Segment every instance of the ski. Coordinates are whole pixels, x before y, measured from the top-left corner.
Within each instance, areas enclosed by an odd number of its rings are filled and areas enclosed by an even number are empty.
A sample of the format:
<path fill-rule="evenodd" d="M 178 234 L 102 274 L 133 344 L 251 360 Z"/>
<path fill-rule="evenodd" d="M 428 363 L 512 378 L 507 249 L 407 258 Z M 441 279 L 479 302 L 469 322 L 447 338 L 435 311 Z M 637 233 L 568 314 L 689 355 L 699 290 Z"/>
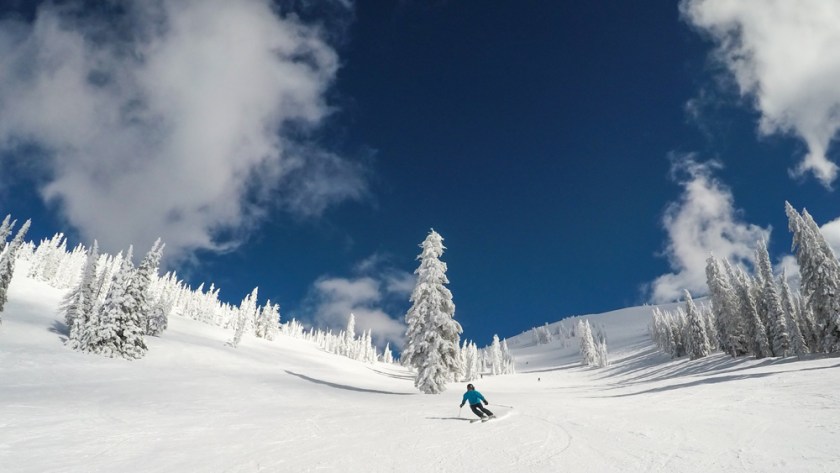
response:
<path fill-rule="evenodd" d="M 489 417 L 477 419 L 472 419 L 471 418 L 470 423 L 483 422 L 481 423 L 497 418 L 494 416 L 490 417 Z"/>

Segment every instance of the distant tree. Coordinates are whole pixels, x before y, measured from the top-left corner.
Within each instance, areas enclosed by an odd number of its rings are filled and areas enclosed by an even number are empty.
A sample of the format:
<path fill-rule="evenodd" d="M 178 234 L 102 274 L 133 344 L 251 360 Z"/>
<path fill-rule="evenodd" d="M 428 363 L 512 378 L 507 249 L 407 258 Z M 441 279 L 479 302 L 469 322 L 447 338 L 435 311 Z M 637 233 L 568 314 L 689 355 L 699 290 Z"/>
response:
<path fill-rule="evenodd" d="M 675 312 L 667 311 L 663 311 L 658 308 L 654 308 L 653 313 L 652 336 L 658 347 L 673 358 L 678 358 L 686 354 L 688 345 L 686 334 L 688 330 L 688 326 L 685 313 L 681 308 L 677 308 Z"/>
<path fill-rule="evenodd" d="M 234 334 L 231 340 L 227 342 L 228 345 L 236 348 L 240 342 L 243 335 L 247 328 L 254 318 L 257 308 L 258 288 L 254 288 L 252 292 L 242 300 L 236 313 L 234 325 Z"/>
<path fill-rule="evenodd" d="M 500 344 L 502 360 L 502 374 L 515 374 L 515 362 L 513 357 L 509 349 L 506 339 L 502 339 Z"/>
<path fill-rule="evenodd" d="M 390 343 L 386 343 L 386 346 L 383 353 L 383 361 L 384 363 L 393 364 L 394 360 L 392 352 L 390 345 Z"/>
<path fill-rule="evenodd" d="M 580 344 L 581 364 L 585 366 L 597 366 L 598 362 L 598 354 L 597 349 L 589 321 L 587 320 L 581 320 L 578 324 L 578 333 L 580 336 Z"/>
<path fill-rule="evenodd" d="M 498 335 L 494 334 L 491 345 L 489 348 L 489 352 L 488 356 L 490 363 L 491 375 L 498 375 L 502 373 L 503 369 L 503 359 L 500 341 Z"/>
<path fill-rule="evenodd" d="M 5 250 L 0 257 L 0 313 L 4 310 L 5 304 L 7 300 L 8 289 L 14 274 L 15 264 L 18 252 L 22 245 L 26 234 L 31 224 L 31 220 L 27 220 L 18 231 L 15 237 Z"/>
<path fill-rule="evenodd" d="M 269 299 L 259 312 L 255 329 L 256 337 L 272 340 L 276 337 L 279 332 L 280 316 L 278 304 L 272 304 Z"/>
<path fill-rule="evenodd" d="M 470 341 L 465 340 L 462 349 L 463 356 L 462 361 L 464 365 L 462 381 L 472 381 L 479 377 L 481 373 L 481 356 L 475 343 Z"/>
<path fill-rule="evenodd" d="M 355 315 L 351 312 L 348 319 L 348 323 L 344 332 L 344 338 L 342 344 L 342 355 L 355 359 L 358 353 L 355 330 Z"/>
<path fill-rule="evenodd" d="M 445 390 L 445 385 L 459 370 L 458 348 L 460 341 L 461 325 L 454 320 L 455 305 L 452 301 L 452 294 L 445 285 L 449 283 L 446 273 L 447 265 L 439 259 L 444 252 L 443 239 L 436 231 L 432 230 L 421 245 L 422 250 L 418 258 L 421 262 L 416 272 L 417 282 L 410 299 L 412 306 L 406 314 L 406 320 L 408 327 L 406 334 L 406 345 L 401 358 L 417 370 L 415 386 L 424 393 L 435 394 Z"/>

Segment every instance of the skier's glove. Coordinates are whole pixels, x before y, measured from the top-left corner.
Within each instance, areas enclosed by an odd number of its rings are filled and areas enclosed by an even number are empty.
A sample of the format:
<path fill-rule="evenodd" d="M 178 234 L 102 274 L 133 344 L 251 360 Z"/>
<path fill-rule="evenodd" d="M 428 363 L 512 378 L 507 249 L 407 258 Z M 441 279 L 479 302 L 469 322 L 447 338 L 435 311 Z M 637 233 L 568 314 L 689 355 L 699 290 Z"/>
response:
<path fill-rule="evenodd" d="M 483 401 L 484 405 L 488 405 L 488 401 L 485 400 Z"/>
<path fill-rule="evenodd" d="M 461 408 L 462 408 L 464 404 L 462 403 L 458 406 Z"/>

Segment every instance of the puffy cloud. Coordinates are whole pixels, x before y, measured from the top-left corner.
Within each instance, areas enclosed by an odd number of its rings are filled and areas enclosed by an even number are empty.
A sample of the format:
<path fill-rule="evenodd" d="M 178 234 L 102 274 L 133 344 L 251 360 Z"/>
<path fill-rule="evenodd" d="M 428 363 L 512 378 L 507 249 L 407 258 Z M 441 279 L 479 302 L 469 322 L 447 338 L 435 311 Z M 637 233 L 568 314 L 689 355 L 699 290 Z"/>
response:
<path fill-rule="evenodd" d="M 833 250 L 836 255 L 840 255 L 840 218 L 839 218 L 825 224 L 820 227 L 823 234 L 826 240 Z"/>
<path fill-rule="evenodd" d="M 688 22 L 710 35 L 716 44 L 715 57 L 731 72 L 741 95 L 750 98 L 761 115 L 759 129 L 762 134 L 795 133 L 806 143 L 809 151 L 793 172 L 798 175 L 810 172 L 827 188 L 837 178 L 838 167 L 825 156 L 840 126 L 840 57 L 836 53 L 840 48 L 840 2 L 821 0 L 766 0 L 762 2 L 737 0 L 682 0 L 681 11 Z"/>
<path fill-rule="evenodd" d="M 8 156 L 22 156 L 21 149 L 40 149 L 48 177 L 39 189 L 87 239 L 96 238 L 108 248 L 123 247 L 132 242 L 143 246 L 162 236 L 169 252 L 183 256 L 195 249 L 220 250 L 235 242 L 264 216 L 268 203 L 302 216 L 318 215 L 333 202 L 365 195 L 364 169 L 312 144 L 312 133 L 332 111 L 324 99 L 338 68 L 337 54 L 324 39 L 325 31 L 278 12 L 269 0 L 135 0 L 121 3 L 119 8 L 89 11 L 76 4 L 43 4 L 33 23 L 0 22 L 0 144 Z"/>
<path fill-rule="evenodd" d="M 664 254 L 668 259 L 673 272 L 659 277 L 650 284 L 651 302 L 662 303 L 680 299 L 682 290 L 687 289 L 694 294 L 705 294 L 707 290 L 705 279 L 705 261 L 711 253 L 720 258 L 726 258 L 735 263 L 746 263 L 752 259 L 756 242 L 760 239 L 768 239 L 771 231 L 739 220 L 731 190 L 712 176 L 713 170 L 721 166 L 715 162 L 699 163 L 690 155 L 673 160 L 672 175 L 683 188 L 681 197 L 667 206 L 662 222 L 668 238 Z"/>
<path fill-rule="evenodd" d="M 355 315 L 357 333 L 370 329 L 377 344 L 381 346 L 388 342 L 397 347 L 402 346 L 406 327 L 402 320 L 391 316 L 384 309 L 388 292 L 381 282 L 371 277 L 347 278 L 334 277 L 330 278 L 324 277 L 315 282 L 309 296 L 310 302 L 313 306 L 312 317 L 316 325 L 339 330 L 344 328 L 351 313 Z"/>
<path fill-rule="evenodd" d="M 376 253 L 354 265 L 354 277 L 339 277 L 323 276 L 314 283 L 307 297 L 306 310 L 315 325 L 330 328 L 337 332 L 345 327 L 350 313 L 354 313 L 358 332 L 371 329 L 376 343 L 382 347 L 388 342 L 397 347 L 402 347 L 406 327 L 402 317 L 407 306 L 409 297 L 415 285 L 414 275 L 393 267 L 389 262 L 389 257 L 381 253 Z"/>

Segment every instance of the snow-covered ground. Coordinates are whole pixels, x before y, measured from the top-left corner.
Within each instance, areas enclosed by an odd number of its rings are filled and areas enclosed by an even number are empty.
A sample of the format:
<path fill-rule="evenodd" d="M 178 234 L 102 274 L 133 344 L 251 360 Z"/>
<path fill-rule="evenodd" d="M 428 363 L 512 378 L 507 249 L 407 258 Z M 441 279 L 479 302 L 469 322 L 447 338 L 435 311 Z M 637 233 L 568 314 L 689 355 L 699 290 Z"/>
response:
<path fill-rule="evenodd" d="M 478 379 L 475 383 L 500 418 L 486 423 L 470 423 L 469 409 L 458 410 L 464 383 L 455 383 L 442 395 L 423 395 L 414 389 L 411 374 L 402 368 L 384 364 L 368 365 L 324 352 L 308 342 L 282 337 L 272 342 L 246 337 L 236 350 L 224 345 L 231 332 L 176 317 L 161 338 L 148 338 L 149 354 L 140 361 L 115 360 L 73 352 L 62 345 L 65 329 L 57 308 L 62 293 L 41 283 L 19 278 L 13 282 L 0 331 L 0 472 L 295 472 L 318 471 L 363 472 L 719 472 L 840 472 L 840 394 L 840 358 L 747 360 L 718 355 L 697 361 L 671 360 L 656 352 L 647 335 L 650 307 L 633 308 L 588 317 L 608 328 L 612 366 L 602 369 L 581 369 L 575 348 L 561 349 L 557 343 L 532 347 L 528 334 L 509 339 L 519 374 Z"/>

